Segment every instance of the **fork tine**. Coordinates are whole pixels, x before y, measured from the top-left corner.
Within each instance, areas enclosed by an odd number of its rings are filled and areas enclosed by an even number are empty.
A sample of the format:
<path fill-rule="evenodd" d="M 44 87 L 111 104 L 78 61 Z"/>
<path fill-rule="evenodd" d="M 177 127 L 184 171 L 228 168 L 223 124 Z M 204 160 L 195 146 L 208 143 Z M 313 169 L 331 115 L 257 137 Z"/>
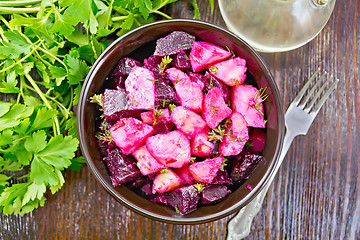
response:
<path fill-rule="evenodd" d="M 327 72 L 325 71 L 320 77 L 310 90 L 307 94 L 302 101 L 302 104 L 297 105 L 302 108 L 304 108 L 307 103 L 314 92 L 319 84 L 320 84 L 322 80 L 325 76 Z"/>
<path fill-rule="evenodd" d="M 316 75 L 320 70 L 320 68 L 318 68 L 305 84 L 301 90 L 299 91 L 298 95 L 294 98 L 293 102 L 297 104 L 295 105 L 298 105 L 303 96 L 311 83 L 315 77 Z"/>
<path fill-rule="evenodd" d="M 314 108 L 313 111 L 313 112 L 317 113 L 320 109 L 328 97 L 336 87 L 339 81 L 339 79 L 336 79 L 335 81 L 325 93 L 321 98 Z"/>
<path fill-rule="evenodd" d="M 310 112 L 310 111 L 312 107 L 315 103 L 316 102 L 318 97 L 323 93 L 326 86 L 328 86 L 328 84 L 333 77 L 333 75 L 331 75 L 317 92 L 313 97 L 311 101 L 304 110 L 308 112 Z"/>

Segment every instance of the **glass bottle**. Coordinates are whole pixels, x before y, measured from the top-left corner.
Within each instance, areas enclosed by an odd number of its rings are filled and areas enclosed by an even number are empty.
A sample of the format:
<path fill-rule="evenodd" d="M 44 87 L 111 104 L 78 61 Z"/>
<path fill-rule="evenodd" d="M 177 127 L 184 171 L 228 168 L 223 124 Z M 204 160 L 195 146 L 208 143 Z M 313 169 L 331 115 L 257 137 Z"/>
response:
<path fill-rule="evenodd" d="M 218 0 L 221 13 L 226 24 L 229 30 L 235 33 L 257 50 L 261 52 L 279 52 L 291 50 L 299 47 L 305 44 L 314 38 L 324 27 L 330 17 L 334 7 L 336 0 Z"/>

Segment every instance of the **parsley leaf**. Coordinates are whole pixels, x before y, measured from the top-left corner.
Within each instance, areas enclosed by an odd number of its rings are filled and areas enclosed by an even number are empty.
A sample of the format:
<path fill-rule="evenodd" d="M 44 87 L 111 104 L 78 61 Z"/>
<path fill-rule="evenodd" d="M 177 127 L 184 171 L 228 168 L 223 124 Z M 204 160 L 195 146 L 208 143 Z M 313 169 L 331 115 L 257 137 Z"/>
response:
<path fill-rule="evenodd" d="M 47 143 L 46 140 L 46 132 L 42 130 L 43 131 L 38 131 L 33 133 L 31 137 L 28 137 L 24 144 L 26 150 L 31 153 L 37 153 L 44 149 L 45 148 Z"/>
<path fill-rule="evenodd" d="M 20 93 L 20 91 L 18 87 L 17 86 L 18 82 L 16 78 L 15 72 L 13 71 L 11 71 L 7 76 L 5 81 L 0 82 L 0 92 L 3 93 Z"/>
<path fill-rule="evenodd" d="M 65 181 L 63 171 L 67 169 L 79 170 L 84 162 L 83 157 L 78 157 L 74 154 L 78 149 L 76 119 L 73 110 L 78 101 L 83 81 L 91 66 L 110 43 L 112 36 L 121 35 L 140 25 L 155 21 L 157 17 L 172 18 L 161 10 L 165 6 L 179 0 L 76 0 L 63 0 L 57 1 L 46 0 L 42 1 L 18 1 L 15 8 L 10 1 L 3 1 L 2 7 L 7 7 L 8 11 L 0 14 L 0 91 L 9 102 L 0 102 L 0 211 L 4 214 L 25 214 L 43 205 L 46 200 L 44 193 L 49 189 L 53 195 L 62 187 Z M 196 1 L 193 1 L 195 15 L 199 15 Z"/>
<path fill-rule="evenodd" d="M 20 104 L 16 104 L 11 107 L 11 108 L 7 113 L 0 117 L 0 131 L 4 130 L 4 129 L 13 127 L 18 125 L 22 119 L 23 119 L 28 116 L 33 112 L 33 108 L 29 107 L 25 107 L 27 106 Z"/>
<path fill-rule="evenodd" d="M 59 11 L 55 11 L 55 21 L 53 25 L 50 30 L 53 33 L 58 33 L 64 36 L 65 37 L 69 36 L 75 29 L 73 26 L 75 26 L 79 21 L 79 17 L 73 17 L 78 15 L 68 16 L 70 15 L 61 15 Z"/>

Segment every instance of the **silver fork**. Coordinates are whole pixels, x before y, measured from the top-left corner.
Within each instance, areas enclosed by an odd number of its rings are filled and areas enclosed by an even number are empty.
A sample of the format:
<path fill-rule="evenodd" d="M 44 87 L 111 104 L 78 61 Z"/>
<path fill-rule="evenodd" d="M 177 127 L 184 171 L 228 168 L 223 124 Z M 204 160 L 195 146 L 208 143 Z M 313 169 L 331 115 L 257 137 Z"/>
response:
<path fill-rule="evenodd" d="M 288 108 L 285 115 L 285 120 L 286 132 L 284 138 L 284 144 L 274 173 L 264 188 L 250 203 L 240 210 L 238 214 L 228 223 L 228 231 L 227 240 L 237 240 L 248 236 L 253 218 L 255 217 L 261 208 L 265 196 L 293 140 L 297 135 L 306 135 L 313 121 L 326 100 L 331 93 L 336 87 L 339 80 L 337 79 L 333 80 L 333 76 L 328 77 L 326 81 L 315 94 L 315 92 L 327 74 L 325 71 L 310 90 L 310 88 L 320 70 L 320 67 L 309 79 L 302 89 L 300 91 Z"/>

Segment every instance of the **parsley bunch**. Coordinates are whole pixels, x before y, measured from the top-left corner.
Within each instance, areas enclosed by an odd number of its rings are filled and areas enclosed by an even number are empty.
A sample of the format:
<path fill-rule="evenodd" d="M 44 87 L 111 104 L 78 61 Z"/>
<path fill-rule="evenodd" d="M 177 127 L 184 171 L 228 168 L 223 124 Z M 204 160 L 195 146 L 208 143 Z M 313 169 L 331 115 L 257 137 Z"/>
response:
<path fill-rule="evenodd" d="M 78 102 L 79 95 L 83 81 L 91 66 L 104 49 L 108 46 L 112 35 L 120 35 L 138 26 L 155 20 L 156 16 L 171 18 L 160 10 L 165 6 L 178 0 L 20 0 L 15 1 L 0 1 L 0 98 L 8 101 L 0 101 L 0 210 L 5 214 L 25 214 L 40 206 L 44 206 L 46 192 L 56 193 L 64 184 L 63 170 L 71 168 L 78 170 L 84 161 L 81 157 L 76 157 L 78 144 L 74 107 Z M 192 3 L 197 10 L 196 1 Z"/>

